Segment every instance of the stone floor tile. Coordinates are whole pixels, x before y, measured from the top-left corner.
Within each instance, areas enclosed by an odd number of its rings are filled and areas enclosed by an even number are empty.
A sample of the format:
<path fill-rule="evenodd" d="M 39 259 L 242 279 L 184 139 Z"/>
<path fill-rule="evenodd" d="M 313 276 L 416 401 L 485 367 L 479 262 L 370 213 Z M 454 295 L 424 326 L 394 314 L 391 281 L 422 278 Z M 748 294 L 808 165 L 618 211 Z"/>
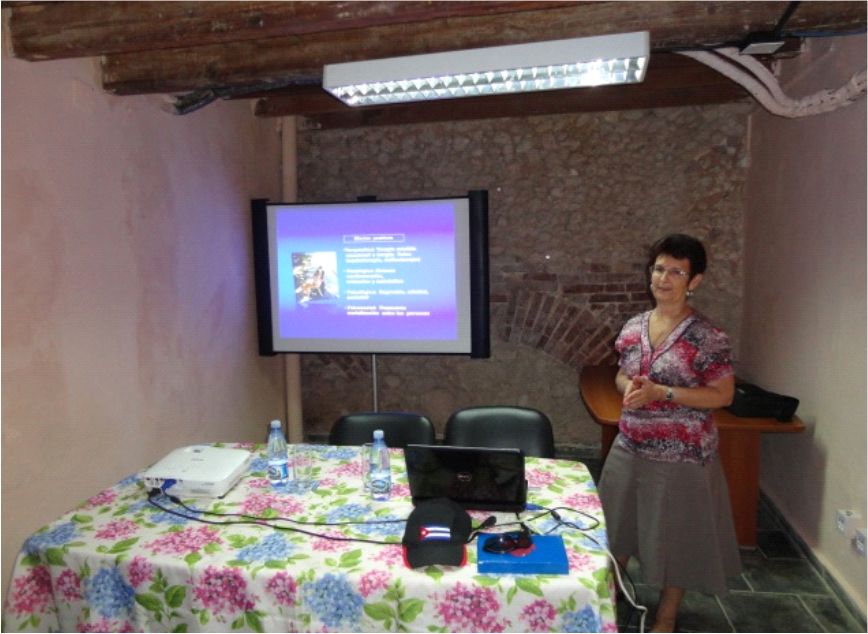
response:
<path fill-rule="evenodd" d="M 797 596 L 789 594 L 749 593 L 734 592 L 720 599 L 727 616 L 737 632 L 822 632 L 822 629 L 814 617 L 805 607 Z"/>
<path fill-rule="evenodd" d="M 829 595 L 829 589 L 817 572 L 807 560 L 779 559 L 772 559 L 760 560 L 752 559 L 746 560 L 743 556 L 743 575 L 754 592 L 776 592 L 781 593 Z"/>
<path fill-rule="evenodd" d="M 678 616 L 676 628 L 679 632 L 732 632 L 732 627 L 714 595 L 691 592 L 687 592 L 682 603 Z"/>
<path fill-rule="evenodd" d="M 827 632 L 865 632 L 865 627 L 857 622 L 835 597 L 804 595 L 799 597 Z"/>

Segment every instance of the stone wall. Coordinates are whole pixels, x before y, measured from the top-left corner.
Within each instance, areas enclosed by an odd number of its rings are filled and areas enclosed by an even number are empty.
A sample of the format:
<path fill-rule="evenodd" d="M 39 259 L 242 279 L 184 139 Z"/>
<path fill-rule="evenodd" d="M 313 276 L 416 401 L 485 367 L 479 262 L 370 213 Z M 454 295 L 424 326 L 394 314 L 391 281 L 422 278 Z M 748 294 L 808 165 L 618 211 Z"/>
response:
<path fill-rule="evenodd" d="M 710 268 L 694 304 L 726 329 L 737 344 L 740 322 L 742 236 L 748 104 L 567 115 L 325 131 L 301 130 L 298 136 L 299 201 L 353 200 L 361 194 L 387 198 L 460 195 L 471 189 L 488 189 L 489 200 L 492 357 L 486 360 L 434 355 L 377 355 L 380 409 L 414 411 L 430 416 L 441 434 L 449 414 L 457 408 L 482 404 L 515 404 L 539 408 L 552 419 L 558 444 L 597 444 L 600 434 L 582 406 L 577 387 L 578 371 L 586 364 L 615 363 L 612 342 L 626 318 L 649 307 L 644 269 L 646 248 L 660 236 L 679 230 L 703 239 L 710 255 Z M 323 434 L 342 413 L 372 408 L 370 355 L 304 355 L 303 360 L 303 408 L 307 433 Z"/>

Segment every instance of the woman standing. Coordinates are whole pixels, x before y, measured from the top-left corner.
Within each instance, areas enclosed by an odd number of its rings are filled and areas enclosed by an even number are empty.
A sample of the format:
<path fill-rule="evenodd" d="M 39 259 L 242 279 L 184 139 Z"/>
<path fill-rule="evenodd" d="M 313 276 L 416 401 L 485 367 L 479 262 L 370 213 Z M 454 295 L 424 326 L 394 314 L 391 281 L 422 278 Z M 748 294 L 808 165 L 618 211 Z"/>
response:
<path fill-rule="evenodd" d="M 730 404 L 735 390 L 728 337 L 690 307 L 688 300 L 701 283 L 707 260 L 702 242 L 684 234 L 672 234 L 654 244 L 649 257 L 650 287 L 655 306 L 652 310 L 633 317 L 624 326 L 615 344 L 620 357 L 616 386 L 624 396 L 618 435 L 604 466 L 599 490 L 607 521 L 610 549 L 624 568 L 632 555 L 639 560 L 646 582 L 661 589 L 653 632 L 672 632 L 684 591 L 689 589 L 718 594 L 726 593 L 725 578 L 740 573 L 740 561 L 725 478 L 717 454 L 717 433 L 710 410 Z"/>

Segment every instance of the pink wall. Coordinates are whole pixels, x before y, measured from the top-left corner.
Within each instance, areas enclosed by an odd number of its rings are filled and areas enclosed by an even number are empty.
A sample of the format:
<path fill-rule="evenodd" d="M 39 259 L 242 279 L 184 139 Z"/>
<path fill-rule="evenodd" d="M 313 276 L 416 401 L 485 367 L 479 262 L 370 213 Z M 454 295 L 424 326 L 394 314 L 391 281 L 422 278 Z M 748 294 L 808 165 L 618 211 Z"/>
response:
<path fill-rule="evenodd" d="M 161 111 L 162 97 L 111 97 L 97 87 L 95 62 L 88 60 L 31 63 L 2 58 L 2 521 L 3 596 L 17 551 L 27 535 L 76 504 L 181 445 L 217 440 L 262 441 L 269 418 L 283 418 L 283 366 L 279 359 L 260 359 L 256 352 L 249 208 L 250 197 L 280 198 L 280 133 L 275 121 L 254 118 L 247 103 L 220 102 L 182 118 Z"/>
<path fill-rule="evenodd" d="M 767 435 L 763 441 L 761 487 L 864 613 L 866 605 L 866 561 L 835 528 L 836 509 L 854 509 L 866 519 L 866 223 L 866 103 L 864 95 L 855 105 L 826 114 L 791 121 L 761 112 L 752 117 L 749 173 L 745 218 L 745 281 L 743 329 L 741 343 L 742 374 L 767 388 L 801 398 L 798 414 L 809 426 L 805 434 Z M 808 52 L 784 64 L 784 91 L 794 98 L 843 85 L 855 73 L 866 69 L 866 40 L 864 36 L 810 41 Z"/>

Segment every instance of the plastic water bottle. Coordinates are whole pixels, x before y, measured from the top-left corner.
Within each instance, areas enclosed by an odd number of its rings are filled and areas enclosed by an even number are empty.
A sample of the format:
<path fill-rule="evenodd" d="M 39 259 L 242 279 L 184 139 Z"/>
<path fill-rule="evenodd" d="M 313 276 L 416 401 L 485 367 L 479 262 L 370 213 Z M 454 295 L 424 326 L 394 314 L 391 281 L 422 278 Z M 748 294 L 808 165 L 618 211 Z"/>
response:
<path fill-rule="evenodd" d="M 380 501 L 384 501 L 390 499 L 391 489 L 391 477 L 389 452 L 384 439 L 384 434 L 382 430 L 375 430 L 373 434 L 373 440 L 371 472 L 371 495 L 373 500 Z"/>
<path fill-rule="evenodd" d="M 267 471 L 268 478 L 272 486 L 276 488 L 284 488 L 289 480 L 287 446 L 280 420 L 272 420 L 270 424 L 270 428 L 267 445 L 268 466 Z"/>

